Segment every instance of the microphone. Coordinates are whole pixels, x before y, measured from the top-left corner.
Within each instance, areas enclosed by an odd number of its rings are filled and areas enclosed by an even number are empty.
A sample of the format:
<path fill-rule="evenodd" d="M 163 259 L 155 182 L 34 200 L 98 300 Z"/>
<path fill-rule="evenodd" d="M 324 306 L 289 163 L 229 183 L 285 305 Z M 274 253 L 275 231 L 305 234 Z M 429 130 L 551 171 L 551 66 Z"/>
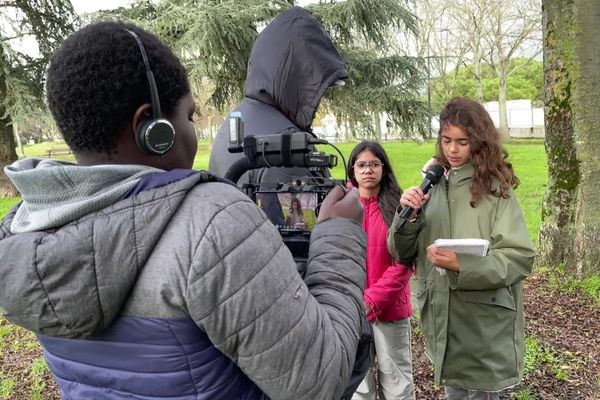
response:
<path fill-rule="evenodd" d="M 429 190 L 436 184 L 437 184 L 445 172 L 443 167 L 440 165 L 434 165 L 426 174 L 423 181 L 420 186 L 420 187 L 425 195 Z M 405 207 L 400 211 L 399 216 L 404 219 L 408 219 L 414 210 L 412 207 Z"/>

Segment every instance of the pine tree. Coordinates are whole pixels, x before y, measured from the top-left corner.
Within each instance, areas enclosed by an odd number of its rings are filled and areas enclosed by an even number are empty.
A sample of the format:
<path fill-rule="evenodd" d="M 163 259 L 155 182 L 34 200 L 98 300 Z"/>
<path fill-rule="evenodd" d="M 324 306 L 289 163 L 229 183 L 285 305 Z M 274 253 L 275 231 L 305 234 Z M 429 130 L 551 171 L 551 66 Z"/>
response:
<path fill-rule="evenodd" d="M 53 51 L 66 35 L 72 32 L 77 21 L 70 1 L 58 0 L 14 0 L 0 4 L 0 18 L 3 22 L 0 28 L 0 196 L 17 196 L 17 191 L 3 173 L 3 168 L 17 159 L 12 122 L 45 107 L 43 99 L 44 76 L 48 60 Z M 19 40 L 32 36 L 37 42 L 39 54 L 34 56 L 17 49 Z"/>
<path fill-rule="evenodd" d="M 342 89 L 327 92 L 321 107 L 333 113 L 338 119 L 338 123 L 375 135 L 380 113 L 386 112 L 399 131 L 407 134 L 427 134 L 427 110 L 421 99 L 421 91 L 424 85 L 423 64 L 420 59 L 404 55 L 398 42 L 398 32 L 412 34 L 416 33 L 416 17 L 410 13 L 402 0 L 349 0 L 340 2 L 322 1 L 307 7 L 325 26 L 346 61 L 351 76 Z M 173 48 L 185 62 L 194 88 L 207 87 L 206 79 L 214 89 L 209 101 L 222 112 L 242 98 L 247 65 L 251 49 L 260 29 L 280 13 L 295 4 L 295 0 L 198 0 L 158 1 L 143 0 L 130 7 L 103 15 L 124 17 L 153 31 Z"/>

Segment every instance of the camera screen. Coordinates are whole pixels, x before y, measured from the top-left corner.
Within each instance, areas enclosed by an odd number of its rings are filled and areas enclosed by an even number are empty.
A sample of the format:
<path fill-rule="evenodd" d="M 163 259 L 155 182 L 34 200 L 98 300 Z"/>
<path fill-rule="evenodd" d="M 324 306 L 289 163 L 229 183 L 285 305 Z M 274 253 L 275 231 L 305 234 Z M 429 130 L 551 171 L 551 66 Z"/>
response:
<path fill-rule="evenodd" d="M 317 216 L 315 211 L 318 205 L 318 194 L 313 192 L 309 193 L 281 192 L 258 192 L 256 195 L 256 203 L 267 215 L 270 220 L 280 231 L 299 232 L 311 232 L 317 220 Z"/>

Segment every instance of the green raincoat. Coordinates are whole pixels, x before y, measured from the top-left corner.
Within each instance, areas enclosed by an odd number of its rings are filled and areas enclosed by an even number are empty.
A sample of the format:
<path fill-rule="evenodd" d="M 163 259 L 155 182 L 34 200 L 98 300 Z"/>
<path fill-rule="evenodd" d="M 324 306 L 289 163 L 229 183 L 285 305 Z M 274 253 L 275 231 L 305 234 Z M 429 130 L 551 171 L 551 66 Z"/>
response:
<path fill-rule="evenodd" d="M 431 196 L 416 222 L 408 222 L 398 231 L 401 220 L 397 213 L 388 235 L 388 245 L 390 253 L 404 261 L 416 257 L 418 283 L 417 296 L 419 301 L 421 322 L 427 345 L 427 353 L 435 366 L 435 384 L 474 390 L 497 391 L 516 384 L 522 379 L 524 344 L 524 323 L 521 281 L 531 273 L 534 253 L 525 221 L 513 191 L 507 199 L 490 195 L 481 199 L 475 208 L 470 207 L 471 196 L 470 189 L 474 168 L 470 162 L 459 169 L 452 170 L 447 179 L 443 178 L 430 192 Z M 427 258 L 426 248 L 438 238 L 480 238 L 490 240 L 489 254 L 484 257 L 458 254 L 460 273 L 449 271 L 444 275 L 440 274 Z"/>

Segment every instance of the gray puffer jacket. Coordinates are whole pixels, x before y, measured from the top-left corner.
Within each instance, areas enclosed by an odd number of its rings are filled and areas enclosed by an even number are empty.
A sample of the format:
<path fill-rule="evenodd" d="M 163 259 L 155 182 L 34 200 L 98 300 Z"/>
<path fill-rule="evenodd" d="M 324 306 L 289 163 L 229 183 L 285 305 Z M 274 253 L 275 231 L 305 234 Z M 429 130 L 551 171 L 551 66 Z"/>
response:
<path fill-rule="evenodd" d="M 194 337 L 206 336 L 210 344 L 269 397 L 275 399 L 339 399 L 350 376 L 356 352 L 365 279 L 365 235 L 359 223 L 339 218 L 318 223 L 312 234 L 308 267 L 304 281 L 299 277 L 294 260 L 266 215 L 233 185 L 207 181 L 207 174 L 193 173 L 188 176 L 136 194 L 130 194 L 74 220 L 41 230 L 13 233 L 15 209 L 4 219 L 0 228 L 0 304 L 8 319 L 39 334 L 50 366 L 67 399 L 84 395 L 96 398 L 228 398 L 225 381 L 216 389 L 213 381 L 232 371 L 211 368 L 205 352 L 194 347 Z M 40 176 L 40 184 L 61 188 L 54 195 L 59 203 L 83 186 L 71 175 L 77 170 L 93 186 L 93 167 L 49 165 L 56 170 L 49 176 Z M 156 343 L 172 343 L 176 352 L 165 355 Z M 154 169 L 122 178 L 123 183 L 141 175 L 160 176 Z M 182 322 L 190 325 L 180 337 L 176 325 Z M 24 206 L 36 200 L 23 192 Z M 18 171 L 10 177 L 17 183 L 19 173 L 28 171 Z M 180 343 L 183 336 L 192 343 Z M 108 390 L 101 396 L 97 390 Z"/>

